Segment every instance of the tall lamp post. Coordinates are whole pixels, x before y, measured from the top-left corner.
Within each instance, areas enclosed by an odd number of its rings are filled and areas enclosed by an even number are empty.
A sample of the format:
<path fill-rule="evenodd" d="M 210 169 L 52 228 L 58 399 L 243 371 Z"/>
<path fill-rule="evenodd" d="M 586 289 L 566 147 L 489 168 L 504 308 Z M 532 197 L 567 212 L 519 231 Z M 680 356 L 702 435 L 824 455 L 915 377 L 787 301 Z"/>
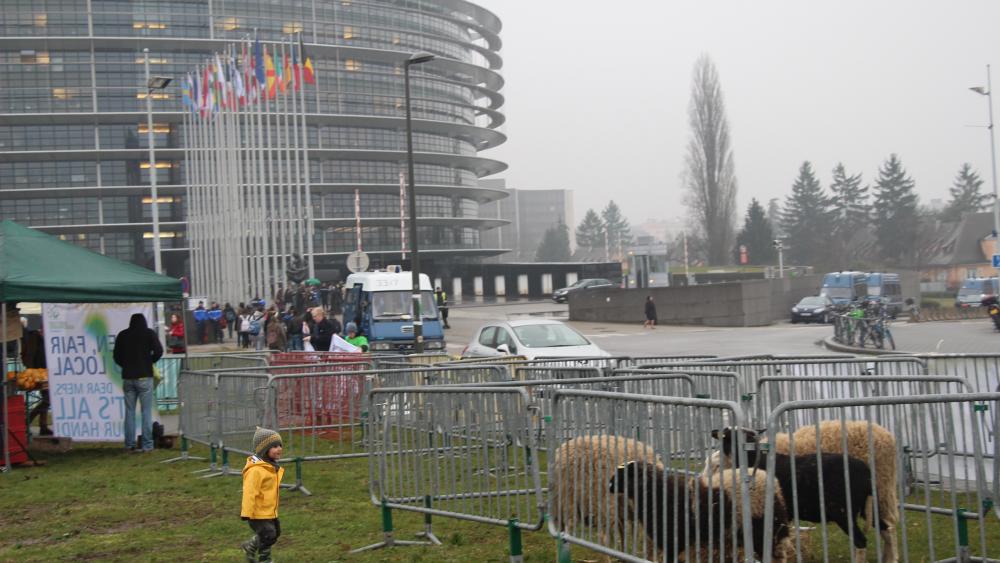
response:
<path fill-rule="evenodd" d="M 419 243 L 417 235 L 417 213 L 412 135 L 410 77 L 410 66 L 425 63 L 435 59 L 434 55 L 427 53 L 415 53 L 404 62 L 404 74 L 406 117 L 407 160 L 409 185 L 408 202 L 410 220 L 409 225 L 409 235 L 411 247 L 412 301 L 414 333 L 414 353 L 422 353 L 424 349 L 421 304 Z"/>
<path fill-rule="evenodd" d="M 153 93 L 164 89 L 171 83 L 171 78 L 159 76 L 151 77 L 150 73 L 149 48 L 143 48 L 144 68 L 147 91 L 145 96 L 147 121 L 148 156 L 149 166 L 151 207 L 153 238 L 154 270 L 159 274 L 163 274 L 158 206 L 157 173 L 155 154 L 155 140 L 152 109 L 152 103 Z M 163 302 L 157 302 L 157 319 L 158 333 L 162 339 L 164 324 Z"/>
<path fill-rule="evenodd" d="M 981 86 L 971 87 L 970 90 L 987 97 L 989 109 L 989 123 L 988 127 L 990 136 L 990 150 L 993 194 L 994 198 L 993 210 L 994 218 L 994 235 L 995 243 L 994 254 L 1000 253 L 1000 200 L 998 196 L 994 131 L 991 78 L 990 73 L 990 65 L 986 65 L 987 77 L 987 85 L 985 88 Z"/>

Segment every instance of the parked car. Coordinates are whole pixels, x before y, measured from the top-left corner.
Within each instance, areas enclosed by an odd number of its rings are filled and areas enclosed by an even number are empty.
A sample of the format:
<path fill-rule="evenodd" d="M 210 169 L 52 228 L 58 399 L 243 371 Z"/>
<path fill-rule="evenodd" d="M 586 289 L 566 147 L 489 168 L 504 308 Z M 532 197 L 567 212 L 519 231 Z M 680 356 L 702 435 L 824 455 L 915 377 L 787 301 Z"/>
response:
<path fill-rule="evenodd" d="M 828 323 L 832 317 L 831 310 L 833 303 L 831 299 L 824 295 L 818 296 L 810 296 L 802 298 L 791 310 L 791 323 L 808 322 Z"/>
<path fill-rule="evenodd" d="M 982 305 L 983 300 L 987 298 L 998 294 L 998 278 L 968 278 L 963 283 L 955 299 L 955 307 L 960 308 L 978 307 Z"/>
<path fill-rule="evenodd" d="M 553 292 L 552 297 L 553 301 L 560 303 L 566 302 L 570 293 L 576 291 L 593 289 L 611 287 L 617 287 L 610 280 L 597 278 L 590 278 L 580 280 L 573 284 L 567 287 L 558 289 Z"/>
<path fill-rule="evenodd" d="M 478 329 L 462 353 L 462 358 L 491 357 L 509 355 L 516 355 L 531 359 L 546 357 L 610 357 L 609 353 L 598 347 L 574 329 L 559 321 L 542 319 L 525 319 L 527 320 L 496 321 L 485 324 Z"/>

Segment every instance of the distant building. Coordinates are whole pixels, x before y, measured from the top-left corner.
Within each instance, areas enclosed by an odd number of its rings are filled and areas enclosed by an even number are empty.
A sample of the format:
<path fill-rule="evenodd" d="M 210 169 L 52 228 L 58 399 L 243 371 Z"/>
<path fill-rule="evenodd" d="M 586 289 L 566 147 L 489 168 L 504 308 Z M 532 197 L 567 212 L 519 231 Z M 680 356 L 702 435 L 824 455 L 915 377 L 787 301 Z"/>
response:
<path fill-rule="evenodd" d="M 929 257 L 921 269 L 922 285 L 929 291 L 955 291 L 966 278 L 995 276 L 997 271 L 992 267 L 991 256 L 996 250 L 996 240 L 993 234 L 993 214 L 989 212 L 964 214 L 959 222 L 941 224 L 938 236 L 926 251 Z"/>
<path fill-rule="evenodd" d="M 480 233 L 481 248 L 498 249 L 509 249 L 511 251 L 495 259 L 500 262 L 527 262 L 534 261 L 536 251 L 546 231 L 560 223 L 566 224 L 569 229 L 571 250 L 575 249 L 575 221 L 573 210 L 572 191 L 563 189 L 547 189 L 531 190 L 506 188 L 505 179 L 480 180 L 479 187 L 493 189 L 503 189 L 510 195 L 506 198 L 479 204 L 479 219 L 499 219 L 509 221 L 507 225 Z"/>

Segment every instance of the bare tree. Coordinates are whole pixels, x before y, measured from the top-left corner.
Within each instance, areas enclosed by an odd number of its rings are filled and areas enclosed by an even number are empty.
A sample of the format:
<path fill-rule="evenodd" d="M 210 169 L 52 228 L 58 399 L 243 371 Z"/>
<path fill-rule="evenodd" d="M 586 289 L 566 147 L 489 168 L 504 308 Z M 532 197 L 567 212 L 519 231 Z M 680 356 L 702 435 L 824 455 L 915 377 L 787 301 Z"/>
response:
<path fill-rule="evenodd" d="M 687 193 L 685 203 L 689 208 L 693 221 L 699 228 L 701 237 L 705 240 L 708 259 L 711 264 L 725 264 L 731 259 L 730 250 L 734 241 L 737 184 L 723 96 L 716 68 L 707 55 L 702 55 L 695 64 L 693 71 L 689 118 L 692 133 L 686 157 L 686 167 L 683 178 Z"/>

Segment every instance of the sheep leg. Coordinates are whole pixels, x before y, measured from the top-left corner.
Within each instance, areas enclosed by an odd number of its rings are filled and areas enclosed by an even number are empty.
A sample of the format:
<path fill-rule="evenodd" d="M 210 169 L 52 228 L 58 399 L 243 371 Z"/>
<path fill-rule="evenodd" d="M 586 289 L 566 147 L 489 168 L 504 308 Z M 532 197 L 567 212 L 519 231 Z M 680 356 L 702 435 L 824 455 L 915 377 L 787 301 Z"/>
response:
<path fill-rule="evenodd" d="M 883 541 L 883 556 L 882 561 L 886 563 L 895 563 L 898 561 L 897 540 L 895 529 L 891 526 L 887 525 L 884 521 L 880 521 L 880 535 Z"/>

